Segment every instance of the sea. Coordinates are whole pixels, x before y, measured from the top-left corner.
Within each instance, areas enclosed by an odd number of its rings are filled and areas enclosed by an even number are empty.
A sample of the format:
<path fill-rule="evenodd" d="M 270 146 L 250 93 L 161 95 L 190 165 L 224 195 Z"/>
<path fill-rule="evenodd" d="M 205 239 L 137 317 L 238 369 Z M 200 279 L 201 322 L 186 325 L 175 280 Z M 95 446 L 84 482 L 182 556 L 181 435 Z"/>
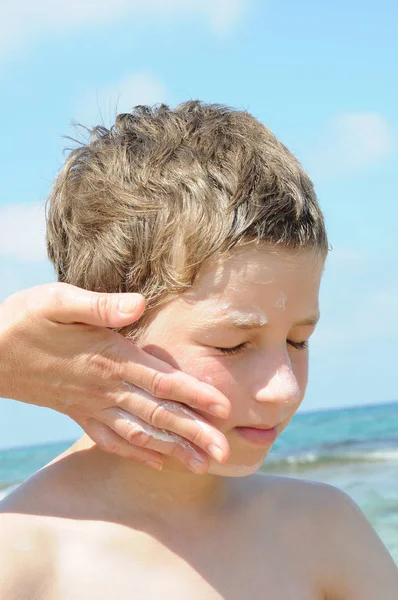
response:
<path fill-rule="evenodd" d="M 348 493 L 358 504 L 383 541 L 398 565 L 398 401 L 392 403 L 297 414 L 275 443 L 261 471 L 332 484 Z M 70 446 L 75 440 L 62 442 L 0 450 L 0 500 L 27 478 Z"/>

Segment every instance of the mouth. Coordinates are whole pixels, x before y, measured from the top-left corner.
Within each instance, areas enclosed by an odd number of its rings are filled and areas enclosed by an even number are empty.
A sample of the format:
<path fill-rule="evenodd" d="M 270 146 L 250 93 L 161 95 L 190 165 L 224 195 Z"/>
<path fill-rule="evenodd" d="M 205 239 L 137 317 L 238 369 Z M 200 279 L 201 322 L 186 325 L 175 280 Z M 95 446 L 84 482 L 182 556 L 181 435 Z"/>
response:
<path fill-rule="evenodd" d="M 242 438 L 251 443 L 255 445 L 264 447 L 272 445 L 275 441 L 278 435 L 279 431 L 279 425 L 276 425 L 272 427 L 263 426 L 243 427 L 237 427 L 235 428 L 238 433 Z"/>

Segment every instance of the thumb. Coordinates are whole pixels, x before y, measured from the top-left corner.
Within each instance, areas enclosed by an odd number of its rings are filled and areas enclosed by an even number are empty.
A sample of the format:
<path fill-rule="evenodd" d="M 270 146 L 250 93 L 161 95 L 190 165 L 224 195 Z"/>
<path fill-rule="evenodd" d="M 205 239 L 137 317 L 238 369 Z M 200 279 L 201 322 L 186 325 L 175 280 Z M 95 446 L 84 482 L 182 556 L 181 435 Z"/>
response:
<path fill-rule="evenodd" d="M 42 314 L 50 320 L 61 323 L 79 323 L 110 328 L 116 328 L 125 326 L 139 319 L 143 314 L 145 307 L 145 299 L 141 294 L 131 293 L 101 293 L 85 290 L 69 284 L 61 283 L 56 283 L 51 285 L 37 286 L 36 293 L 43 295 L 44 302 L 40 302 Z"/>

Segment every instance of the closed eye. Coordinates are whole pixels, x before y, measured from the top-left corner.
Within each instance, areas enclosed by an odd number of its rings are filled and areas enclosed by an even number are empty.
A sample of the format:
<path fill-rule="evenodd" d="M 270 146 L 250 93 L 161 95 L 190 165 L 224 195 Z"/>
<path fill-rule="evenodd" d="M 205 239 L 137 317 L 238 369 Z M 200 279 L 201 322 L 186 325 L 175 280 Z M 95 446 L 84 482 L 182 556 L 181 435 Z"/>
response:
<path fill-rule="evenodd" d="M 217 347 L 215 348 L 225 355 L 235 355 L 240 353 L 243 349 L 247 347 L 248 343 L 246 342 L 230 348 L 226 347 Z M 297 350 L 304 350 L 308 348 L 308 341 L 295 342 L 292 340 L 287 340 L 288 344 Z"/>
<path fill-rule="evenodd" d="M 234 347 L 229 348 L 221 347 L 216 347 L 216 350 L 218 350 L 224 354 L 227 355 L 231 355 L 238 354 L 247 346 L 247 342 L 238 345 Z"/>
<path fill-rule="evenodd" d="M 297 350 L 304 350 L 308 348 L 308 341 L 295 342 L 291 340 L 287 340 L 287 343 Z"/>

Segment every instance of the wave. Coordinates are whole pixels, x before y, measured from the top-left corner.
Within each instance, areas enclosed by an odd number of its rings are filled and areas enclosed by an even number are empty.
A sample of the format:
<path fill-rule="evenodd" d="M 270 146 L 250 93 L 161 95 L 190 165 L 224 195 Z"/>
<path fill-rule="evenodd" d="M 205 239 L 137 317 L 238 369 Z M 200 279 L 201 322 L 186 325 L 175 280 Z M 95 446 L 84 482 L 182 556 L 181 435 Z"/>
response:
<path fill-rule="evenodd" d="M 16 484 L 9 486 L 1 488 L 0 491 L 0 501 L 2 500 L 18 486 L 20 484 L 14 485 Z"/>
<path fill-rule="evenodd" d="M 331 466 L 346 465 L 352 463 L 383 462 L 393 462 L 398 461 L 398 448 L 386 448 L 382 449 L 368 450 L 346 452 L 338 451 L 325 452 L 323 449 L 319 449 L 282 456 L 269 457 L 264 465 L 263 470 L 268 471 L 273 471 L 281 469 L 286 470 L 286 469 L 295 470 Z"/>

